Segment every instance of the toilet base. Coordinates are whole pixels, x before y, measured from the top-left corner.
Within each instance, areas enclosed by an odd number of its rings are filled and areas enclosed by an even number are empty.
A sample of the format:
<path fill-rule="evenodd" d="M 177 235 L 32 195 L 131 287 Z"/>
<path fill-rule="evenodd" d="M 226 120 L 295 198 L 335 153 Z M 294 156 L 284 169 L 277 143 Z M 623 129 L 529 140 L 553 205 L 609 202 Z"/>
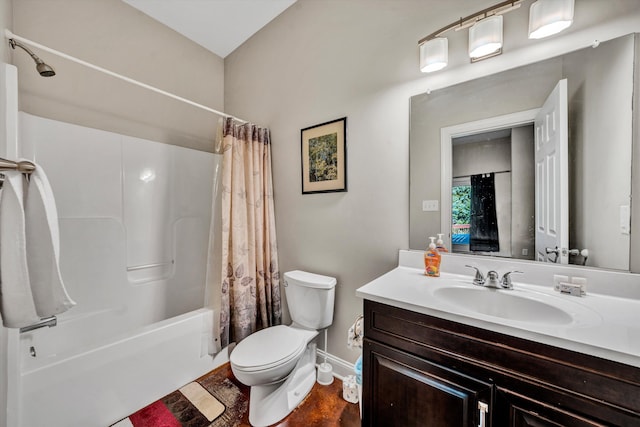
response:
<path fill-rule="evenodd" d="M 308 345 L 292 372 L 284 381 L 273 384 L 252 386 L 250 392 L 249 419 L 252 426 L 259 427 L 269 426 L 283 419 L 295 409 L 311 390 L 316 381 L 315 361 L 316 357 L 316 343 Z"/>

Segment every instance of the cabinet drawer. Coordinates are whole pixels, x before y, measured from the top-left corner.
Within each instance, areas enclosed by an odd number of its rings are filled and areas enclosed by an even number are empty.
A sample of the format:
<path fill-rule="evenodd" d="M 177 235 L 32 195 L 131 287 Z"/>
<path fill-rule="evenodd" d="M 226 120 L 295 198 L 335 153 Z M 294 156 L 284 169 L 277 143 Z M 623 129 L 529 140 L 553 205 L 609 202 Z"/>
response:
<path fill-rule="evenodd" d="M 554 407 L 544 402 L 538 401 L 509 390 L 498 388 L 496 395 L 496 404 L 500 409 L 495 413 L 498 414 L 494 420 L 495 425 L 518 427 L 600 427 L 612 426 L 610 424 L 602 423 L 596 420 L 585 417 L 566 409 Z"/>

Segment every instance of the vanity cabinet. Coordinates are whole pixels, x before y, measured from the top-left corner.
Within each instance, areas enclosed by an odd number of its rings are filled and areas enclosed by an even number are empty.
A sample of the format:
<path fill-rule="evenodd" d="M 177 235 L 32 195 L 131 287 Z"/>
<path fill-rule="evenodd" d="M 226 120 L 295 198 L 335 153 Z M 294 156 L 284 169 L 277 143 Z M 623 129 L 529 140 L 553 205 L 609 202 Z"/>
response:
<path fill-rule="evenodd" d="M 419 313 L 365 300 L 364 306 L 363 385 L 363 426 L 496 427 L 619 426 L 640 427 L 640 369 L 635 367 Z"/>

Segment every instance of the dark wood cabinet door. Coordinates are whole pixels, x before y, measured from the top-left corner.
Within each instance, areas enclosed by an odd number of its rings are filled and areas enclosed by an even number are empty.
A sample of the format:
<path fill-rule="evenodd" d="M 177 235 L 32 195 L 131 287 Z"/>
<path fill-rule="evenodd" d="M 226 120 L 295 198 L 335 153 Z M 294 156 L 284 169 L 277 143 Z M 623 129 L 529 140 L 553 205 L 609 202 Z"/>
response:
<path fill-rule="evenodd" d="M 604 424 L 594 420 L 560 408 L 554 407 L 544 402 L 541 402 L 507 390 L 502 389 L 498 389 L 496 396 L 496 406 L 500 408 L 496 414 L 496 420 L 498 425 L 503 425 L 513 427 L 598 427 L 609 426 L 613 424 Z"/>
<path fill-rule="evenodd" d="M 489 426 L 492 391 L 492 385 L 485 383 L 425 360 L 374 342 L 368 342 L 365 346 L 364 358 L 366 358 L 364 384 L 365 393 L 363 426 L 406 427 L 418 426 L 439 427 L 468 427 Z M 487 412 L 480 414 L 479 404 L 487 406 Z"/>
<path fill-rule="evenodd" d="M 363 426 L 401 427 L 410 426 L 447 427 L 451 426 L 536 427 L 640 427 L 640 369 L 635 367 L 423 314 L 366 300 L 364 304 L 363 393 Z M 477 407 L 480 403 L 489 403 L 483 424 Z"/>

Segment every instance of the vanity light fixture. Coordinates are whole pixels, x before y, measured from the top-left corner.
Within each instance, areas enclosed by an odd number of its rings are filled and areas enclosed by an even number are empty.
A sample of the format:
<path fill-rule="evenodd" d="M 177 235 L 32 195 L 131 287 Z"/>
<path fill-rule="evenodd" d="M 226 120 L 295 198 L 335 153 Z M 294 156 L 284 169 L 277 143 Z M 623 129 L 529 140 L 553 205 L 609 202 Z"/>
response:
<path fill-rule="evenodd" d="M 472 61 L 483 59 L 500 53 L 502 44 L 502 15 L 520 7 L 523 0 L 507 0 L 456 21 L 423 38 L 418 42 L 420 54 L 420 68 L 422 72 L 433 72 L 444 68 L 448 61 L 448 39 L 440 36 L 451 30 L 458 31 L 470 27 L 470 53 L 473 51 Z M 494 44 L 499 43 L 498 47 Z M 480 53 L 484 51 L 489 53 Z"/>
<path fill-rule="evenodd" d="M 448 60 L 448 38 L 437 37 L 423 43 L 419 46 L 420 56 L 420 70 L 423 72 L 434 72 L 446 67 Z"/>
<path fill-rule="evenodd" d="M 530 6 L 529 23 L 529 39 L 538 39 L 550 36 L 556 34 L 569 27 L 573 23 L 574 7 L 574 0 L 538 0 Z"/>
<path fill-rule="evenodd" d="M 473 61 L 500 53 L 503 41 L 503 15 L 493 15 L 475 23 L 469 30 L 469 56 Z"/>
<path fill-rule="evenodd" d="M 469 27 L 469 45 L 468 50 L 472 63 L 501 53 L 503 38 L 503 15 L 520 7 L 524 0 L 507 0 L 458 20 L 419 40 L 420 70 L 427 73 L 440 70 L 447 66 L 448 58 L 448 39 L 441 36 L 452 29 L 458 31 Z M 540 38 L 555 34 L 570 26 L 573 20 L 574 0 L 538 0 L 530 7 L 529 26 L 529 38 Z"/>

